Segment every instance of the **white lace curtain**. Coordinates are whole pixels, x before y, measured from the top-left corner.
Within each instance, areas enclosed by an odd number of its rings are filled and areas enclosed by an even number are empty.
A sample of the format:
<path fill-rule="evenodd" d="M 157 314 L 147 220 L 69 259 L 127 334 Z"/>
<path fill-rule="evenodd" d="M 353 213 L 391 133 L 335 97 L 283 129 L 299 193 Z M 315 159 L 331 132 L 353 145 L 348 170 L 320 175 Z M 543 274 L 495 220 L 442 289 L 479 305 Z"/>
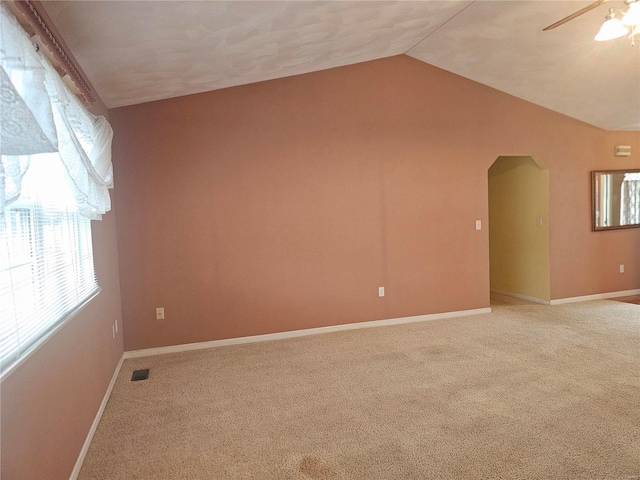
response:
<path fill-rule="evenodd" d="M 627 173 L 622 183 L 621 190 L 621 225 L 631 225 L 640 224 L 640 173 Z"/>
<path fill-rule="evenodd" d="M 81 214 L 92 219 L 98 219 L 111 208 L 108 188 L 113 188 L 113 176 L 111 158 L 112 129 L 104 117 L 97 117 L 88 112 L 74 94 L 70 91 L 51 64 L 37 51 L 31 40 L 10 12 L 0 3 L 0 155 L 0 216 L 4 211 L 4 207 L 19 198 L 22 178 L 28 167 L 28 155 L 58 152 L 76 191 L 76 199 Z"/>

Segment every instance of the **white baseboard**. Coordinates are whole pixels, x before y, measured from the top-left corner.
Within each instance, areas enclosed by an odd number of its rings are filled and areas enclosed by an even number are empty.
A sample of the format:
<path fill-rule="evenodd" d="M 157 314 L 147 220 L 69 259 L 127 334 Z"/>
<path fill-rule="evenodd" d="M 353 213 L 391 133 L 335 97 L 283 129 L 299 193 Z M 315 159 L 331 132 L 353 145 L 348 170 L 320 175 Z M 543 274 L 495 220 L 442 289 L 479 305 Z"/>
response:
<path fill-rule="evenodd" d="M 90 445 L 106 406 L 113 388 L 118 376 L 125 358 L 123 353 L 115 370 L 110 383 L 104 396 L 103 400 L 91 426 L 72 472 L 70 476 L 70 480 L 76 480 L 79 474 Z"/>
<path fill-rule="evenodd" d="M 195 343 L 145 349 L 124 352 L 125 359 L 142 357 L 195 350 L 250 343 L 292 338 L 341 331 L 420 322 L 490 313 L 492 308 L 480 308 L 476 309 L 441 313 L 372 321 L 314 328 L 284 332 L 227 339 Z"/>
<path fill-rule="evenodd" d="M 511 297 L 520 299 L 536 303 L 546 305 L 550 305 L 550 300 L 543 299 L 535 297 L 525 295 L 513 292 L 500 290 L 496 289 L 491 289 L 492 294 L 493 293 Z"/>
<path fill-rule="evenodd" d="M 640 289 L 633 289 L 635 290 L 630 290 L 590 295 L 585 296 L 573 297 L 551 300 L 550 305 L 558 305 L 563 304 L 607 299 L 625 297 L 627 296 L 640 295 Z"/>

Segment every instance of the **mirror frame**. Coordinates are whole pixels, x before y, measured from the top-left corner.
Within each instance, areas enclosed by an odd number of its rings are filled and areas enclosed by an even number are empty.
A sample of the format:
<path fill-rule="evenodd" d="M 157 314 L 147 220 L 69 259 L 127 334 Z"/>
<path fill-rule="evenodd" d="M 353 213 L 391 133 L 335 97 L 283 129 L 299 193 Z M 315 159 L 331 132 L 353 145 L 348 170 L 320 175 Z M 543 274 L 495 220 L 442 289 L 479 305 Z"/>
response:
<path fill-rule="evenodd" d="M 633 228 L 640 228 L 640 223 L 624 225 L 604 226 L 598 226 L 596 223 L 597 210 L 598 206 L 598 201 L 596 187 L 596 179 L 598 175 L 609 174 L 640 173 L 640 169 L 621 169 L 617 170 L 604 170 L 592 171 L 591 180 L 592 210 L 592 231 L 600 231 L 615 230 Z"/>

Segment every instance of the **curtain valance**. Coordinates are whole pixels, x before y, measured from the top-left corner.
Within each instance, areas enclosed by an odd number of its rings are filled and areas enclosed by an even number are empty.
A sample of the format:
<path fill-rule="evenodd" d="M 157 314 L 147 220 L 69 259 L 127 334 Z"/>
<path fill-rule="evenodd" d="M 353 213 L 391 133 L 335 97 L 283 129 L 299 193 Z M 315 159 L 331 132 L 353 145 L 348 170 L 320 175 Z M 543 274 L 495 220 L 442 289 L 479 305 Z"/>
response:
<path fill-rule="evenodd" d="M 0 153 L 2 157 L 0 171 L 0 215 L 5 206 L 18 198 L 20 191 L 21 179 L 28 167 L 28 162 L 19 157 L 43 153 L 57 152 L 75 188 L 77 201 L 80 213 L 92 219 L 99 219 L 102 214 L 110 210 L 110 199 L 108 189 L 113 187 L 113 178 L 111 158 L 112 129 L 104 117 L 94 116 L 87 110 L 65 84 L 51 64 L 37 51 L 29 37 L 6 7 L 0 4 Z"/>

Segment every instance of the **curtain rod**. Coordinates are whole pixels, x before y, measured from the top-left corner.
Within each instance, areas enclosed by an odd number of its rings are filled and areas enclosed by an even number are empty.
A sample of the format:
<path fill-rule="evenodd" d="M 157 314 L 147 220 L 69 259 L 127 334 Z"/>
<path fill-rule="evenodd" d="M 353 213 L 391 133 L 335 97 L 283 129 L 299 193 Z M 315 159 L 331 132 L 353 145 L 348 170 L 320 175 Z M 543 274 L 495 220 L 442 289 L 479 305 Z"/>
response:
<path fill-rule="evenodd" d="M 43 53 L 48 53 L 53 57 L 54 63 L 69 77 L 85 104 L 92 106 L 96 100 L 93 88 L 62 37 L 56 28 L 40 1 L 32 0 L 15 0 L 11 2 L 3 2 L 9 7 L 13 6 L 14 14 L 18 11 L 28 24 L 32 33 L 36 34 L 48 51 Z"/>

